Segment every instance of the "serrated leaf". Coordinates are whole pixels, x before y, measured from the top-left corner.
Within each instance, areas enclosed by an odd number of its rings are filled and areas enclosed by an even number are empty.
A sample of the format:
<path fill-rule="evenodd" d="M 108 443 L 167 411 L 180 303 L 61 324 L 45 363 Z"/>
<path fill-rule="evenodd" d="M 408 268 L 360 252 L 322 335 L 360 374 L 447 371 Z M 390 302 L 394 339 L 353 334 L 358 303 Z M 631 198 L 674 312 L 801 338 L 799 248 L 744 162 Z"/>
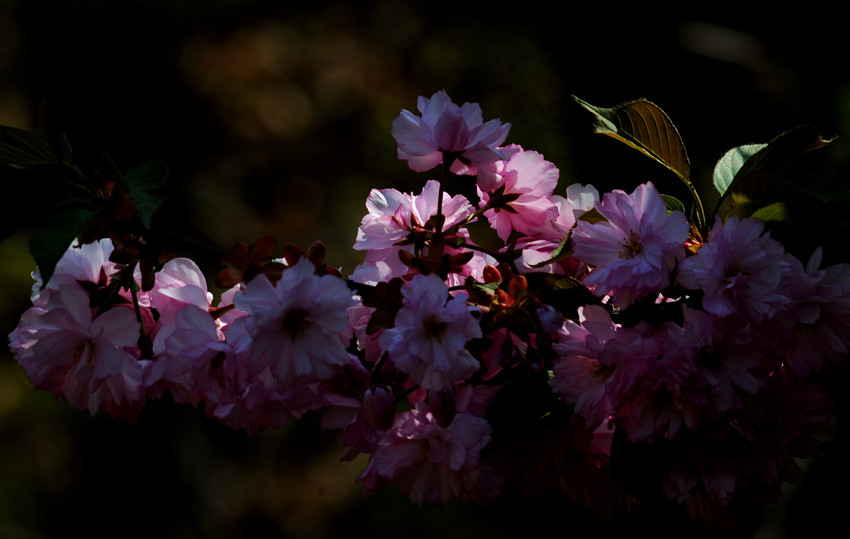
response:
<path fill-rule="evenodd" d="M 660 194 L 665 203 L 669 211 L 679 211 L 686 214 L 686 209 L 683 203 L 676 198 L 670 195 Z"/>
<path fill-rule="evenodd" d="M 820 137 L 815 129 L 807 126 L 788 131 L 771 141 L 743 163 L 719 201 L 716 212 L 725 220 L 734 215 L 744 218 L 752 216 L 764 208 L 781 203 L 783 207 L 782 219 L 804 222 L 816 222 L 828 216 L 815 208 L 834 203 L 850 205 L 850 191 L 833 167 L 821 158 L 818 150 L 825 147 L 829 142 Z M 780 215 L 775 211 L 777 207 L 764 213 L 776 221 Z"/>
<path fill-rule="evenodd" d="M 736 147 L 726 152 L 716 164 L 713 173 L 713 184 L 719 195 L 723 196 L 736 175 L 746 161 L 762 149 L 768 145 L 765 144 L 750 144 Z"/>
<path fill-rule="evenodd" d="M 90 222 L 95 215 L 95 210 L 81 208 L 70 208 L 58 212 L 48 217 L 41 224 L 32 234 L 29 241 L 29 250 L 38 265 L 43 281 L 43 285 L 47 283 L 52 275 L 57 264 L 73 241 L 84 227 Z"/>
<path fill-rule="evenodd" d="M 131 170 L 124 176 L 131 199 L 137 211 L 142 224 L 147 228 L 151 228 L 152 216 L 164 201 L 167 180 L 169 173 L 169 166 L 162 160 L 155 160 L 143 164 Z"/>
<path fill-rule="evenodd" d="M 755 211 L 751 216 L 765 222 L 776 221 L 783 221 L 788 218 L 787 205 L 783 202 L 778 202 L 762 207 Z"/>
<path fill-rule="evenodd" d="M 14 127 L 0 126 L 0 163 L 19 166 L 56 163 L 57 159 L 54 155 L 47 140 L 35 133 Z"/>
<path fill-rule="evenodd" d="M 645 154 L 673 172 L 689 185 L 690 181 L 690 166 L 683 142 L 677 130 L 666 114 L 656 105 L 646 100 L 639 100 L 626 103 L 610 108 L 596 107 L 574 96 L 573 97 L 581 106 L 592 113 L 596 119 L 595 132 L 612 137 Z"/>

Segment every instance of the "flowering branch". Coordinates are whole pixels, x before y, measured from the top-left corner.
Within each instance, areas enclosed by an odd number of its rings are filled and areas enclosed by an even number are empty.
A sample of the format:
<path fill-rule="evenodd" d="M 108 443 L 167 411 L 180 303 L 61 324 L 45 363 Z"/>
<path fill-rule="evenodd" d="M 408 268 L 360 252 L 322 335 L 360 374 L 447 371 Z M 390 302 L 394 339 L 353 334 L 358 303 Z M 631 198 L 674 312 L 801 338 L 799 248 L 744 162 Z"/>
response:
<path fill-rule="evenodd" d="M 209 417 L 253 434 L 314 412 L 321 413 L 323 427 L 341 429 L 345 461 L 366 453 L 370 460 L 358 480 L 369 493 L 394 485 L 414 502 L 489 501 L 508 487 L 531 497 L 550 487 L 602 514 L 668 497 L 708 525 L 731 525 L 740 506 L 780 496 L 783 483 L 800 477 L 796 459 L 812 457 L 835 434 L 834 407 L 820 380 L 850 352 L 850 264 L 823 265 L 820 247 L 803 262 L 791 243 L 770 236 L 789 224 L 836 222 L 850 200 L 850 192 L 832 171 L 814 158 L 829 144 L 810 128 L 794 129 L 766 144 L 737 147 L 722 157 L 713 174 L 718 199 L 712 225 L 690 178 L 690 164 L 675 126 L 657 106 L 641 100 L 605 110 L 576 99 L 596 117 L 596 131 L 619 140 L 674 172 L 690 188 L 692 210 L 651 183 L 601 194 L 590 185 L 572 184 L 557 196 L 559 170 L 539 153 L 505 142 L 511 125 L 484 119 L 478 104 L 457 105 L 442 91 L 417 100 L 418 115 L 405 110 L 391 123 L 399 158 L 420 173 L 442 165 L 440 180 L 426 181 L 420 194 L 373 188 L 353 246 L 366 257 L 347 277 L 326 262 L 325 244 L 278 247 L 269 235 L 224 254 L 215 284 L 227 289 L 215 306 L 202 271 L 190 258 L 174 256 L 158 239 L 172 232 L 154 231 L 168 168 L 158 160 L 123 173 L 104 159 L 104 170 L 79 170 L 53 179 L 62 200 L 40 215 L 30 248 L 38 266 L 32 302 L 9 337 L 11 349 L 34 386 L 89 411 L 134 420 L 146 402 L 169 392 L 177 402 L 201 407 Z M 71 167 L 69 147 L 58 156 L 40 135 L 5 127 L 0 130 L 0 165 L 18 175 Z M 500 244 L 479 245 L 466 226 L 485 217 Z M 449 174 L 476 186 L 477 201 L 446 192 Z M 655 464 L 636 475 L 633 464 L 647 454 Z"/>

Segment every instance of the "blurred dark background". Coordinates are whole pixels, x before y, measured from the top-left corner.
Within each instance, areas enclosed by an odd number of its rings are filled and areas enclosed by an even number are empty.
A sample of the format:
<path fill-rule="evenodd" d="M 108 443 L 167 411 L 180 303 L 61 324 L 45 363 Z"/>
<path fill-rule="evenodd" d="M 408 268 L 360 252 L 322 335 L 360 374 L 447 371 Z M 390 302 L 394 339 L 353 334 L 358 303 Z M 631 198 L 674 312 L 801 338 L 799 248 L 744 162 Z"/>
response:
<path fill-rule="evenodd" d="M 480 102 L 486 116 L 514 124 L 507 140 L 541 152 L 561 169 L 560 193 L 573 182 L 629 189 L 658 175 L 660 171 L 614 141 L 591 133 L 591 122 L 570 95 L 607 107 L 643 96 L 661 106 L 677 126 L 689 151 L 694 176 L 706 194 L 714 162 L 733 145 L 767 141 L 790 127 L 812 123 L 827 137 L 850 134 L 850 53 L 835 14 L 743 17 L 716 9 L 698 15 L 673 17 L 649 10 L 557 9 L 535 0 L 508 9 L 492 3 L 402 1 L 128 0 L 0 0 L 0 124 L 35 129 L 50 102 L 49 120 L 65 130 L 78 160 L 86 160 L 107 149 L 121 168 L 162 157 L 172 166 L 169 200 L 156 219 L 196 242 L 221 249 L 268 234 L 305 247 L 319 238 L 329 246 L 328 262 L 350 272 L 361 258 L 351 247 L 371 187 L 418 191 L 429 176 L 414 174 L 397 157 L 389 126 L 401 108 L 415 109 L 416 97 L 445 89 L 456 102 Z M 824 458 L 811 463 L 809 481 L 788 493 L 783 504 L 757 511 L 739 532 L 703 533 L 678 512 L 649 508 L 602 523 L 553 495 L 532 501 L 504 498 L 488 509 L 453 503 L 442 509 L 415 506 L 395 492 L 363 497 L 354 481 L 366 462 L 341 463 L 338 435 L 319 431 L 315 417 L 253 438 L 224 428 L 193 409 L 162 402 L 150 403 L 135 425 L 88 415 L 33 389 L 7 350 L 0 355 L 0 537 L 276 537 L 531 537 L 556 530 L 560 535 L 610 537 L 645 527 L 657 536 L 827 537 L 847 506 L 845 448 L 834 442 Z M 25 229 L 0 245 L 0 328 L 6 336 L 28 306 L 32 266 Z M 837 165 L 846 171 L 848 147 L 840 137 L 829 150 Z"/>

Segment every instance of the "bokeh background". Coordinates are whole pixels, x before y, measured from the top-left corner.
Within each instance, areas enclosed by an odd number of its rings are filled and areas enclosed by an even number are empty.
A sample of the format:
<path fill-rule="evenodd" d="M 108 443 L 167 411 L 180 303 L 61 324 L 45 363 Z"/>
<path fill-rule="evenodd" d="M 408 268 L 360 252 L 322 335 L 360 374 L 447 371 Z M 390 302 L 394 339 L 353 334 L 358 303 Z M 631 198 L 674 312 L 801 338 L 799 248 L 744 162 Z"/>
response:
<path fill-rule="evenodd" d="M 612 140 L 591 133 L 591 122 L 570 95 L 607 107 L 643 96 L 660 105 L 677 125 L 688 149 L 696 179 L 706 190 L 714 162 L 734 145 L 766 141 L 787 129 L 808 122 L 828 137 L 850 135 L 850 53 L 835 14 L 747 16 L 713 7 L 700 14 L 671 16 L 653 9 L 553 8 L 554 3 L 528 0 L 518 5 L 405 0 L 283 2 L 266 0 L 0 0 L 0 124 L 35 129 L 45 96 L 53 103 L 51 120 L 62 126 L 80 160 L 106 149 L 121 167 L 163 157 L 172 166 L 169 199 L 156 221 L 200 244 L 223 250 L 266 234 L 306 247 L 318 238 L 328 244 L 328 261 L 350 272 L 361 258 L 351 247 L 369 189 L 391 187 L 418 192 L 428 176 L 415 174 L 397 159 L 389 127 L 401 108 L 415 109 L 416 98 L 445 88 L 456 102 L 481 102 L 485 119 L 497 117 L 514 124 L 508 140 L 541 152 L 561 169 L 559 192 L 574 181 L 627 190 L 659 175 L 659 170 Z M 651 530 L 654 536 L 723 537 L 829 537 L 846 510 L 848 480 L 845 437 L 829 446 L 825 457 L 810 463 L 807 483 L 789 490 L 782 504 L 756 511 L 738 532 L 704 532 L 671 508 L 647 508 L 607 521 L 597 521 L 553 494 L 531 501 L 506 496 L 487 508 L 453 503 L 444 508 L 417 507 L 393 491 L 364 497 L 355 481 L 365 462 L 342 463 L 338 434 L 319 431 L 315 417 L 253 437 L 224 428 L 193 409 L 163 401 L 149 404 L 135 425 L 74 410 L 33 389 L 7 350 L 0 351 L 0 538 L 86 537 L 161 537 L 165 538 L 294 537 L 534 537 L 546 533 L 577 537 L 618 537 L 627 530 Z M 0 244 L 0 333 L 7 336 L 28 304 L 33 262 L 26 252 L 26 229 Z M 850 149 L 840 137 L 829 150 L 837 165 L 846 171 Z M 200 251 L 195 252 L 213 273 L 219 268 Z"/>

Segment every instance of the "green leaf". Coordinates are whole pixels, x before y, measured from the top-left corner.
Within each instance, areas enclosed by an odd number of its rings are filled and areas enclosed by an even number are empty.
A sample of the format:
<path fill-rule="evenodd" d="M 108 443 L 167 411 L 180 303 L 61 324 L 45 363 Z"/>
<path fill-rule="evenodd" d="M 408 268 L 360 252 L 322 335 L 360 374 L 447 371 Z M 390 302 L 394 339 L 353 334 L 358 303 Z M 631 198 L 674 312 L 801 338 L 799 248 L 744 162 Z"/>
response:
<path fill-rule="evenodd" d="M 715 166 L 713 174 L 713 183 L 720 196 L 724 195 L 735 176 L 747 160 L 763 148 L 767 146 L 766 144 L 751 144 L 739 146 L 728 151 L 722 156 Z"/>
<path fill-rule="evenodd" d="M 24 166 L 40 164 L 50 164 L 59 162 L 55 157 L 47 140 L 36 133 L 17 128 L 5 126 L 0 126 L 0 163 L 18 166 Z"/>
<path fill-rule="evenodd" d="M 743 163 L 728 186 L 718 203 L 716 212 L 725 220 L 734 215 L 744 218 L 758 214 L 768 216 L 775 221 L 781 219 L 804 223 L 816 223 L 832 217 L 824 206 L 837 204 L 847 207 L 850 203 L 850 190 L 840 177 L 835 168 L 823 159 L 820 150 L 830 142 L 820 137 L 814 128 L 806 126 L 789 131 L 771 141 Z"/>
<path fill-rule="evenodd" d="M 612 137 L 645 154 L 673 172 L 690 185 L 690 166 L 683 142 L 676 128 L 664 112 L 657 105 L 645 100 L 632 101 L 612 108 L 602 108 L 594 106 L 574 96 L 573 97 L 581 106 L 592 113 L 596 119 L 595 132 Z"/>
<path fill-rule="evenodd" d="M 762 207 L 755 211 L 751 216 L 765 222 L 774 221 L 785 221 L 788 217 L 787 207 L 785 203 L 781 202 L 777 202 L 766 206 Z"/>
<path fill-rule="evenodd" d="M 670 195 L 660 194 L 665 203 L 669 211 L 679 211 L 686 214 L 686 209 L 683 203 L 676 198 Z"/>
<path fill-rule="evenodd" d="M 128 187 L 129 193 L 143 226 L 150 229 L 153 215 L 164 201 L 167 180 L 169 172 L 169 166 L 162 160 L 155 160 L 143 164 L 129 171 L 124 177 Z"/>
<path fill-rule="evenodd" d="M 475 281 L 468 284 L 473 288 L 484 292 L 490 295 L 494 295 L 496 290 L 501 286 L 501 281 L 489 283 L 482 283 Z"/>
<path fill-rule="evenodd" d="M 69 208 L 56 213 L 48 217 L 32 234 L 29 241 L 29 250 L 36 262 L 42 275 L 43 285 L 48 282 L 54 271 L 56 265 L 73 241 L 95 215 L 95 210 L 83 208 Z"/>
<path fill-rule="evenodd" d="M 639 151 L 671 171 L 685 183 L 694 201 L 695 208 L 694 217 L 698 230 L 704 230 L 706 226 L 705 212 L 699 196 L 690 178 L 690 166 L 683 142 L 675 126 L 665 113 L 656 105 L 646 100 L 633 101 L 611 108 L 596 107 L 574 96 L 573 97 L 581 106 L 592 113 L 596 117 L 595 132 L 612 137 Z"/>

